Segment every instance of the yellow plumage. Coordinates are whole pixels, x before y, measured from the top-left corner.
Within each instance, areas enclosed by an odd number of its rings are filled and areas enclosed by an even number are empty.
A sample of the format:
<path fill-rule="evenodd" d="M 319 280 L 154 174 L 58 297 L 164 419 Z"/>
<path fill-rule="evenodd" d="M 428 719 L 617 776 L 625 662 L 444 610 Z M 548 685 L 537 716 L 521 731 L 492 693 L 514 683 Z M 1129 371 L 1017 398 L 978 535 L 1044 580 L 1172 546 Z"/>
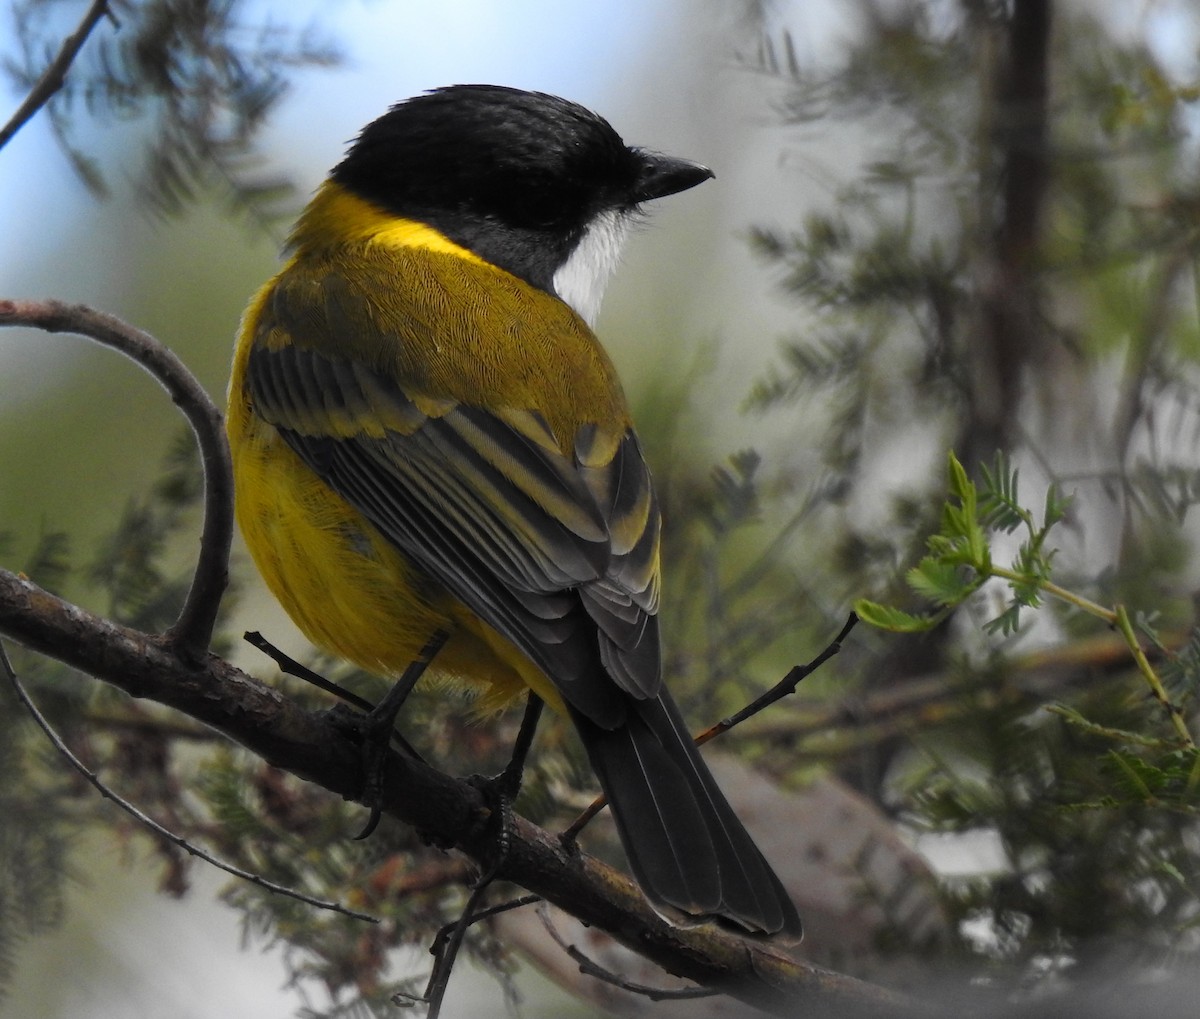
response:
<path fill-rule="evenodd" d="M 493 86 L 456 86 L 400 103 L 363 131 L 302 215 L 290 239 L 290 260 L 251 302 L 237 340 L 227 418 L 240 529 L 267 584 L 310 641 L 372 672 L 397 678 L 441 631 L 449 637 L 433 659 L 433 672 L 481 686 L 480 711 L 493 710 L 528 688 L 570 719 L 606 792 L 634 874 L 652 899 L 695 916 L 718 916 L 754 933 L 801 933 L 790 898 L 717 788 L 662 680 L 658 619 L 660 517 L 651 479 L 613 365 L 575 307 L 593 315 L 626 226 L 643 203 L 693 187 L 712 175 L 704 166 L 627 146 L 604 120 L 562 99 Z"/>
<path fill-rule="evenodd" d="M 399 676 L 437 629 L 451 634 L 431 671 L 485 686 L 480 711 L 498 709 L 529 686 L 560 711 L 562 700 L 543 672 L 507 640 L 420 571 L 359 512 L 316 475 L 253 408 L 245 378 L 253 349 L 278 350 L 291 345 L 318 346 L 394 377 L 419 411 L 408 421 L 385 405 L 353 413 L 314 404 L 312 427 L 337 438 L 381 437 L 387 429 L 403 433 L 465 401 L 493 408 L 499 421 L 550 444 L 528 420 L 527 410 L 536 409 L 551 428 L 555 452 L 571 458 L 579 426 L 593 423 L 600 434 L 589 455 L 600 464 L 610 461 L 630 420 L 611 363 L 586 326 L 566 305 L 489 265 L 426 225 L 390 217 L 328 181 L 307 209 L 293 236 L 289 263 L 252 299 L 239 333 L 230 381 L 227 426 L 234 462 L 237 519 L 247 545 L 268 587 L 309 641 L 376 674 Z M 309 303 L 296 314 L 309 329 L 296 336 L 276 324 L 275 302 Z M 646 506 L 624 525 L 635 536 L 647 527 Z M 397 291 L 423 294 L 419 308 L 397 305 Z M 339 308 L 329 280 L 345 290 Z M 566 517 L 574 507 L 555 504 L 552 510 Z"/>

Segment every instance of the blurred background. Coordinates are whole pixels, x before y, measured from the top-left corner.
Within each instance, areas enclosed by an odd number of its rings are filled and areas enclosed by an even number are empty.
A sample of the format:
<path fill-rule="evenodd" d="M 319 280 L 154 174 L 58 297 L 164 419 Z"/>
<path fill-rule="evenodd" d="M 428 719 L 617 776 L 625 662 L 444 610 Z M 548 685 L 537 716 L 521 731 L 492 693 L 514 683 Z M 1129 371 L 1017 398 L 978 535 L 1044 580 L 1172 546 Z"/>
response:
<path fill-rule="evenodd" d="M 707 163 L 717 179 L 664 203 L 630 242 L 597 328 L 620 369 L 664 497 L 668 534 L 665 622 L 685 707 L 697 725 L 724 715 L 831 640 L 856 596 L 917 605 L 901 581 L 938 525 L 948 448 L 974 473 L 1001 449 L 1021 468 L 1023 499 L 1038 515 L 1051 482 L 1077 498 L 1053 540 L 1065 580 L 1103 602 L 1128 601 L 1152 620 L 1179 669 L 1172 692 L 1187 706 L 1196 682 L 1183 656 L 1194 623 L 1197 390 L 1197 13 L 1186 0 L 986 3 L 979 0 L 612 0 L 608 3 L 176 2 L 115 4 L 121 28 L 102 21 L 78 60 L 79 82 L 122 82 L 69 89 L 0 150 L 0 295 L 86 302 L 147 330 L 175 350 L 221 404 L 234 332 L 247 299 L 275 270 L 290 220 L 360 128 L 397 100 L 445 83 L 492 82 L 560 94 L 602 113 L 629 142 Z M 1005 984 L 1054 986 L 1119 959 L 1148 970 L 1195 966 L 1195 749 L 1164 742 L 1165 721 L 1103 625 L 1049 610 L 992 633 L 981 625 L 1004 609 L 1004 593 L 980 596 L 931 637 L 858 630 L 838 665 L 805 684 L 803 705 L 765 716 L 740 748 L 794 796 L 763 823 L 777 834 L 819 828 L 837 804 L 862 801 L 858 846 L 881 844 L 929 884 L 939 958 Z M 332 1015 L 325 992 L 349 993 L 295 946 L 280 915 L 229 892 L 223 877 L 169 859 L 77 790 L 63 802 L 61 766 L 27 733 L 26 756 L 0 759 L 0 794 L 14 804 L 0 901 L 1 1017 Z M 113 355 L 70 336 L 0 332 L 0 561 L 99 611 L 148 619 L 169 605 L 194 549 L 194 513 L 162 511 L 162 479 L 179 467 L 181 419 L 151 379 Z M 64 0 L 14 0 L 0 9 L 0 54 L 10 75 L 3 120 L 88 5 Z M 127 705 L 27 664 L 77 749 L 129 768 Z M 207 775 L 178 809 L 183 827 L 265 794 L 226 752 L 173 744 L 163 777 Z M 256 627 L 296 658 L 312 655 L 234 551 L 240 589 L 226 634 Z M 445 1015 L 492 1014 L 516 964 L 485 945 L 473 976 L 456 973 Z M 592 1012 L 526 967 L 514 978 L 528 1016 Z M 237 49 L 255 83 L 223 103 L 202 100 L 229 80 L 196 72 L 225 44 Z M 914 927 L 881 908 L 871 925 L 872 951 L 916 958 Z M 552 789 L 587 779 L 546 765 L 527 811 L 550 824 Z M 148 98 L 133 87 L 176 42 L 183 54 Z M 1158 740 L 1159 756 L 1101 736 L 1106 725 Z M 37 852 L 55 860 L 43 899 L 28 891 Z M 390 976 L 425 964 L 412 944 L 384 967 Z M 238 664 L 273 679 L 262 659 L 226 640 Z M 1071 726 L 1042 708 L 1065 700 L 1090 724 Z M 1143 765 L 1144 796 L 1120 777 Z M 143 67 L 119 44 L 143 38 Z M 31 788 L 45 795 L 46 817 L 30 809 Z M 1016 539 L 998 538 L 997 557 L 1016 554 Z M 828 911 L 851 910 L 853 890 Z"/>

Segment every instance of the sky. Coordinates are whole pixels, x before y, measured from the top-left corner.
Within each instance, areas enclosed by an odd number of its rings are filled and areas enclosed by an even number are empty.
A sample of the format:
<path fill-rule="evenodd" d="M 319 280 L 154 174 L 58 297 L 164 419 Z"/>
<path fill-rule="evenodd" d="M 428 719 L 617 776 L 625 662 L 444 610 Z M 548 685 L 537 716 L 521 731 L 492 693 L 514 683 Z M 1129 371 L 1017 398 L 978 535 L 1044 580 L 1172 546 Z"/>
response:
<path fill-rule="evenodd" d="M 837 153 L 812 152 L 808 167 L 830 164 L 801 178 L 779 155 L 779 133 L 759 80 L 735 67 L 731 4 L 690 0 L 614 0 L 603 5 L 547 2 L 306 2 L 273 7 L 340 44 L 347 58 L 339 68 L 301 73 L 260 139 L 265 171 L 293 179 L 300 200 L 311 193 L 360 128 L 400 99 L 449 82 L 493 82 L 561 94 L 603 113 L 629 142 L 702 162 L 716 170 L 717 180 L 658 204 L 649 227 L 632 236 L 601 313 L 599 333 L 616 361 L 635 409 L 664 375 L 680 375 L 706 344 L 722 350 L 721 392 L 709 416 L 730 418 L 718 457 L 748 444 L 737 406 L 795 314 L 772 296 L 774 282 L 750 252 L 744 236 L 749 223 L 793 219 L 803 190 L 816 180 L 827 195 L 837 178 Z M 115 194 L 100 204 L 82 189 L 41 118 L 27 126 L 2 153 L 0 172 L 0 294 L 85 301 L 146 329 L 178 352 L 221 404 L 233 335 L 249 295 L 277 269 L 281 238 L 248 237 L 245 228 L 209 213 L 163 223 L 140 209 L 130 179 L 136 164 L 136 131 L 125 124 L 82 124 L 82 146 L 100 156 Z M 0 337 L 0 519 L 20 536 L 60 527 L 77 535 L 81 548 L 104 532 L 129 497 L 150 485 L 178 417 L 149 380 L 108 353 L 75 338 L 14 331 Z M 155 452 L 129 456 L 130 433 L 159 442 Z M 819 49 L 821 35 L 816 30 L 799 35 L 801 48 Z M 826 37 L 837 30 L 836 18 L 819 23 Z M 804 5 L 807 22 L 823 4 Z"/>
<path fill-rule="evenodd" d="M 291 24 L 314 24 L 319 33 L 340 43 L 347 59 L 340 68 L 307 72 L 299 78 L 261 141 L 272 167 L 295 177 L 303 194 L 311 190 L 360 126 L 382 113 L 390 103 L 432 87 L 459 81 L 490 81 L 556 92 L 596 106 L 615 95 L 632 65 L 653 66 L 652 49 L 678 8 L 678 0 L 617 0 L 604 4 L 563 5 L 542 0 L 519 0 L 502 4 L 456 1 L 431 4 L 364 2 L 356 0 L 339 4 L 299 3 L 284 6 Z M 95 202 L 80 185 L 57 149 L 44 118 L 29 124 L 5 150 L 0 169 L 0 217 L 0 284 L 6 292 L 30 293 L 73 288 L 88 296 L 117 288 L 90 246 L 71 263 L 71 278 L 64 280 L 57 239 L 72 227 L 96 214 Z M 114 168 L 115 204 L 129 215 L 128 167 L 109 157 L 103 163 Z M 85 143 L 103 154 L 105 124 L 83 131 Z M 648 76 L 654 90 L 670 94 L 670 81 L 651 70 Z M 22 356 L 11 343 L 2 343 L 0 359 Z M 637 107 L 637 96 L 627 95 L 622 105 Z"/>
<path fill-rule="evenodd" d="M 287 5 L 263 3 L 249 9 L 286 10 L 289 25 L 311 25 L 341 45 L 347 58 L 341 67 L 301 74 L 260 140 L 268 169 L 291 176 L 303 197 L 315 187 L 359 129 L 398 100 L 433 87 L 459 82 L 492 82 L 561 94 L 603 113 L 630 142 L 706 162 L 716 169 L 720 183 L 689 195 L 686 205 L 666 206 L 655 218 L 670 223 L 687 216 L 717 218 L 722 226 L 709 235 L 727 242 L 764 206 L 762 180 L 741 177 L 747 166 L 777 175 L 779 168 L 756 158 L 762 139 L 749 138 L 770 119 L 758 93 L 747 103 L 745 76 L 733 69 L 733 14 L 743 5 L 714 0 L 611 0 L 603 4 L 565 4 L 548 0 L 445 0 L 435 3 L 298 0 Z M 97 124 L 81 133 L 87 149 L 101 155 L 114 187 L 114 200 L 99 206 L 84 190 L 57 149 L 44 118 L 29 124 L 2 154 L 0 176 L 0 292 L 50 295 L 97 302 L 120 315 L 123 301 L 136 308 L 137 282 L 125 260 L 132 251 L 155 244 L 163 226 L 137 212 L 129 183 L 131 164 L 105 150 L 105 140 L 128 138 L 119 125 Z M 11 384 L 0 388 L 0 402 L 31 398 L 45 378 L 55 344 L 0 342 L 0 372 Z M 839 5 L 820 0 L 803 4 L 790 21 L 803 56 L 815 52 L 846 27 L 843 19 L 825 14 Z M 693 313 L 697 325 L 719 315 L 720 301 Z M 744 285 L 744 278 L 725 276 L 730 286 Z M 71 250 L 62 251 L 62 237 L 71 237 Z M 636 260 L 641 239 L 629 251 Z M 0 57 L 6 30 L 0 26 Z"/>

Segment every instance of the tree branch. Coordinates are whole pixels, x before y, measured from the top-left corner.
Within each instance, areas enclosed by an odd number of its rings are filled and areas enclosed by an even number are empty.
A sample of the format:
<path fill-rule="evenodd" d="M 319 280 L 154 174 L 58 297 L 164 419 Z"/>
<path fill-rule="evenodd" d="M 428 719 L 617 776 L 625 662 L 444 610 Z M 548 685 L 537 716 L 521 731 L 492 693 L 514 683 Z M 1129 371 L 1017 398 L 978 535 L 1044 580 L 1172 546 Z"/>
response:
<path fill-rule="evenodd" d="M 31 650 L 55 657 L 136 697 L 151 699 L 215 728 L 267 762 L 351 800 L 357 798 L 363 785 L 360 748 L 328 712 L 308 711 L 213 654 L 189 661 L 167 636 L 148 635 L 104 619 L 59 598 L 11 572 L 0 570 L 0 630 Z M 527 888 L 600 929 L 671 972 L 770 1012 L 787 1016 L 814 1007 L 823 1015 L 896 1016 L 911 1011 L 905 999 L 889 991 L 792 958 L 767 943 L 746 939 L 710 924 L 678 928 L 653 911 L 629 879 L 584 853 L 569 854 L 558 838 L 514 814 L 511 847 L 497 876 Z M 431 844 L 458 848 L 486 866 L 492 850 L 484 801 L 475 787 L 393 753 L 387 759 L 383 810 L 419 831 Z"/>
<path fill-rule="evenodd" d="M 319 899 L 262 877 L 219 858 L 165 827 L 110 788 L 67 745 L 33 701 L 9 661 L 2 641 L 0 641 L 0 675 L 8 680 L 19 700 L 62 758 L 106 799 L 110 801 L 157 837 L 216 868 L 271 892 L 289 897 L 317 908 L 340 913 L 349 917 L 371 923 L 379 923 L 378 918 L 331 901 Z"/>
<path fill-rule="evenodd" d="M 10 119 L 0 130 L 0 150 L 4 147 L 19 131 L 64 85 L 67 72 L 89 36 L 101 19 L 107 16 L 116 24 L 116 20 L 108 6 L 108 0 L 94 0 L 76 30 L 63 43 L 58 53 Z"/>
<path fill-rule="evenodd" d="M 125 353 L 156 378 L 186 415 L 200 443 L 205 470 L 205 520 L 199 561 L 185 608 L 168 633 L 153 636 L 100 617 L 45 591 L 26 578 L 0 569 L 0 630 L 33 651 L 46 654 L 137 697 L 157 701 L 219 731 L 270 764 L 349 799 L 360 800 L 365 784 L 358 730 L 338 724 L 336 713 L 306 710 L 207 650 L 226 577 L 232 522 L 232 485 L 229 455 L 218 411 L 178 358 L 150 336 L 95 310 L 54 301 L 0 301 L 0 325 L 32 325 L 52 332 L 73 331 Z M 767 1011 L 790 1015 L 810 1005 L 823 1015 L 894 1016 L 908 1010 L 904 999 L 890 991 L 796 960 L 765 941 L 747 939 L 711 924 L 679 928 L 654 911 L 629 879 L 517 815 L 512 816 L 510 846 L 497 866 L 488 809 L 478 788 L 390 751 L 385 760 L 382 810 L 416 829 L 431 844 L 458 848 L 495 875 L 538 894 L 671 972 Z"/>
<path fill-rule="evenodd" d="M 1013 444 L 1014 410 L 1020 403 L 1024 373 L 1045 357 L 1044 330 L 1036 273 L 1046 192 L 1049 185 L 1050 164 L 1047 152 L 1050 42 L 1054 0 L 1015 0 L 1007 21 L 1006 47 L 993 83 L 997 107 L 986 160 L 997 209 L 987 211 L 985 221 L 995 221 L 995 234 L 988 242 L 979 289 L 980 321 L 971 341 L 979 365 L 972 389 L 972 421 L 956 447 L 963 451 L 963 461 L 972 472 L 978 462 L 987 462 L 995 449 L 1007 449 Z"/>
<path fill-rule="evenodd" d="M 180 359 L 156 339 L 110 315 L 82 305 L 68 305 L 59 301 L 0 300 L 0 326 L 30 326 L 49 332 L 74 332 L 125 354 L 155 378 L 185 415 L 195 434 L 201 453 L 205 482 L 204 520 L 197 564 L 185 605 L 165 637 L 186 657 L 200 661 L 210 644 L 221 597 L 228 581 L 228 562 L 233 526 L 233 492 L 231 464 L 220 411 Z"/>

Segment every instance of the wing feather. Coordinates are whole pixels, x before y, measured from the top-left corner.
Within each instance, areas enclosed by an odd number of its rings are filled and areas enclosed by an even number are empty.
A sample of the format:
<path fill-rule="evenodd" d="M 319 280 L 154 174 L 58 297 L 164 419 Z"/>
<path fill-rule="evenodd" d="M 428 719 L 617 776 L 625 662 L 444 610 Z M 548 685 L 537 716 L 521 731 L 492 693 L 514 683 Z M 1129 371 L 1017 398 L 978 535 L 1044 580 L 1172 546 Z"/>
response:
<path fill-rule="evenodd" d="M 586 430 L 590 466 L 561 450 L 545 419 L 535 410 L 490 409 L 405 393 L 402 385 L 366 365 L 293 345 L 261 344 L 250 353 L 246 379 L 256 410 L 313 469 L 357 508 L 398 547 L 534 660 L 575 707 L 605 726 L 625 717 L 613 690 L 602 692 L 584 678 L 594 674 L 595 651 L 616 687 L 642 697 L 656 695 L 661 683 L 657 609 L 658 516 L 649 477 L 632 431 L 616 441 L 597 441 L 598 430 Z"/>

